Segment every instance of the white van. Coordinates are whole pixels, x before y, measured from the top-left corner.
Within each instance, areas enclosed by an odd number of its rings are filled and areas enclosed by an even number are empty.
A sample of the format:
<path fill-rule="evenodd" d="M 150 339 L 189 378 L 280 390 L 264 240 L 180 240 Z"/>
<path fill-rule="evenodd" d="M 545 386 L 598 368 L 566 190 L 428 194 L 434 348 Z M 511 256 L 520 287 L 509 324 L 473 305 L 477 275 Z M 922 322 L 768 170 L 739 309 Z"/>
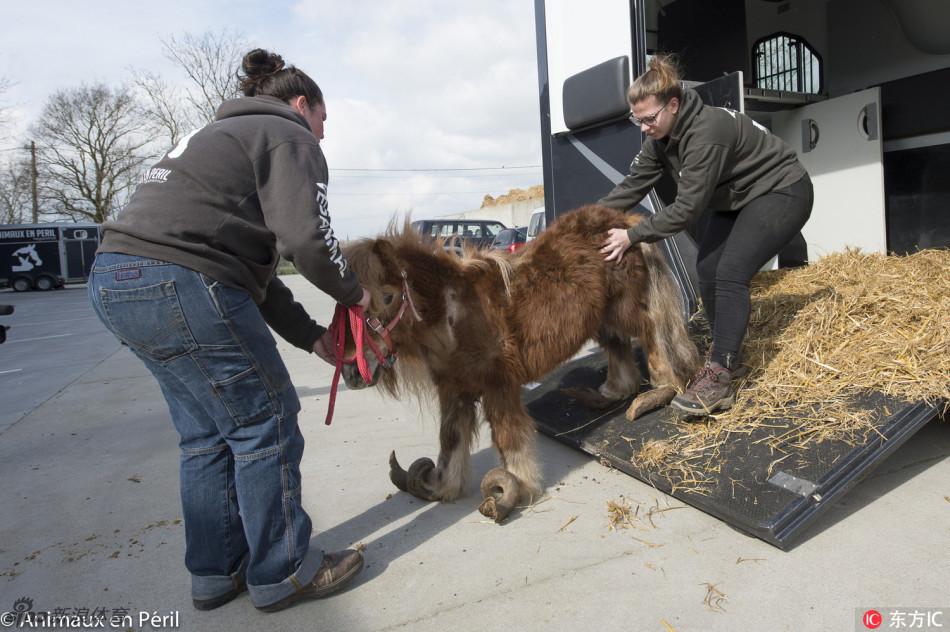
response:
<path fill-rule="evenodd" d="M 546 223 L 545 208 L 542 206 L 532 211 L 527 228 L 527 241 L 531 241 L 546 228 Z"/>

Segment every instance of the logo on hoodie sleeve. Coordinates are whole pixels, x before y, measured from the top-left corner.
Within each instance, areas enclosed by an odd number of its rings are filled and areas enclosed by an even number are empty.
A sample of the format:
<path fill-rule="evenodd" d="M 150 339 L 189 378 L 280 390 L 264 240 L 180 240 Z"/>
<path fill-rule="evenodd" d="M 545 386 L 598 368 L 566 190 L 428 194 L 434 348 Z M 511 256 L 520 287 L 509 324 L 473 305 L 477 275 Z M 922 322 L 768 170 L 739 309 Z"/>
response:
<path fill-rule="evenodd" d="M 316 200 L 318 209 L 319 221 L 319 226 L 323 230 L 324 240 L 327 247 L 330 260 L 338 267 L 341 277 L 345 275 L 348 265 L 340 249 L 339 243 L 335 236 L 330 223 L 330 218 L 328 210 L 327 184 L 316 182 Z"/>

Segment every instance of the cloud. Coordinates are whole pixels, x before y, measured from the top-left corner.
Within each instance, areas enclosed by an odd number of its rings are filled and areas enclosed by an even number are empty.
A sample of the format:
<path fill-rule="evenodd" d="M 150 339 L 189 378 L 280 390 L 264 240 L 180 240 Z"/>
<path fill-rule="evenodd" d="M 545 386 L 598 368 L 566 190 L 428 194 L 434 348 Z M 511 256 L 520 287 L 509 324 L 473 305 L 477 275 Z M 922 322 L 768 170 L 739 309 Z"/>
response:
<path fill-rule="evenodd" d="M 0 30 L 7 51 L 0 62 L 0 74 L 18 82 L 6 97 L 24 126 L 40 113 L 43 104 L 52 91 L 98 80 L 115 85 L 128 81 L 130 66 L 160 73 L 173 81 L 185 81 L 162 54 L 161 39 L 188 31 L 195 34 L 225 28 L 245 33 L 251 45 L 272 49 L 314 77 L 326 94 L 329 117 L 323 146 L 331 168 L 331 214 L 339 235 L 368 235 L 383 230 L 393 212 L 412 210 L 416 218 L 478 208 L 483 196 L 541 183 L 541 169 L 474 172 L 342 172 L 335 169 L 452 169 L 540 164 L 540 136 L 533 3 L 496 0 L 456 3 L 429 0 L 351 1 L 308 0 L 255 4 L 243 1 L 194 3 L 180 0 L 141 4 L 103 0 L 90 4 L 67 2 L 15 3 L 7 9 Z"/>
<path fill-rule="evenodd" d="M 324 147 L 331 168 L 461 168 L 540 165 L 540 133 L 533 11 L 532 4 L 503 2 L 455 3 L 416 1 L 393 3 L 330 3 L 313 0 L 302 0 L 293 6 L 300 29 L 313 34 L 330 25 L 333 36 L 316 40 L 312 55 L 301 51 L 299 56 L 321 67 L 320 83 L 327 95 L 329 116 Z M 444 173 L 425 176 L 407 174 L 336 178 L 330 186 L 335 223 L 347 228 L 354 217 L 389 217 L 385 213 L 410 208 L 416 218 L 478 208 L 483 196 L 541 183 L 540 168 L 531 171 L 485 172 L 467 178 Z M 331 55 L 335 66 L 329 73 L 321 60 Z M 372 228 L 365 219 L 354 229 L 356 233 Z M 386 227 L 382 219 L 375 228 Z"/>

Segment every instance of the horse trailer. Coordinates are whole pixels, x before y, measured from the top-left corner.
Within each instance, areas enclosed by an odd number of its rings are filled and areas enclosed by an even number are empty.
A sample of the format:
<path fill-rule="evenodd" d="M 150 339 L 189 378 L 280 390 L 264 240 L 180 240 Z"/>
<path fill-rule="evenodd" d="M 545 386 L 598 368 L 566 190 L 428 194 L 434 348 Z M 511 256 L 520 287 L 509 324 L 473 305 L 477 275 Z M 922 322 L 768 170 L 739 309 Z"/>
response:
<path fill-rule="evenodd" d="M 0 287 L 11 286 L 15 291 L 46 290 L 61 287 L 66 283 L 85 282 L 88 278 L 100 239 L 100 226 L 96 224 L 49 223 L 45 224 L 16 224 L 0 225 Z"/>
<path fill-rule="evenodd" d="M 591 0 L 581 3 L 564 0 L 534 0 L 546 220 L 549 224 L 562 214 L 603 197 L 624 178 L 643 141 L 640 130 L 628 121 L 627 88 L 656 52 L 676 54 L 686 81 L 708 104 L 742 112 L 783 139 L 796 151 L 815 184 L 815 200 L 811 218 L 784 255 L 800 264 L 852 246 L 870 253 L 911 253 L 925 248 L 950 248 L 950 107 L 950 3 L 926 0 Z M 595 385 L 605 372 L 603 353 L 571 361 L 523 397 L 540 430 L 782 549 L 790 547 L 817 516 L 939 412 L 940 406 L 885 401 L 875 393 L 860 405 L 889 412 L 879 434 L 856 446 L 822 445 L 799 458 L 814 467 L 793 471 L 761 471 L 762 447 L 740 437 L 723 456 L 723 480 L 708 495 L 686 494 L 654 471 L 631 463 L 633 443 L 666 438 L 672 424 L 667 410 L 655 411 L 631 425 L 622 414 L 584 413 L 560 392 L 563 387 Z M 685 231 L 660 243 L 683 294 L 685 318 L 697 311 L 696 232 L 703 219 Z M 675 183 L 668 178 L 661 180 L 633 212 L 654 213 L 675 198 Z M 729 488 L 729 475 L 749 488 L 741 495 Z"/>

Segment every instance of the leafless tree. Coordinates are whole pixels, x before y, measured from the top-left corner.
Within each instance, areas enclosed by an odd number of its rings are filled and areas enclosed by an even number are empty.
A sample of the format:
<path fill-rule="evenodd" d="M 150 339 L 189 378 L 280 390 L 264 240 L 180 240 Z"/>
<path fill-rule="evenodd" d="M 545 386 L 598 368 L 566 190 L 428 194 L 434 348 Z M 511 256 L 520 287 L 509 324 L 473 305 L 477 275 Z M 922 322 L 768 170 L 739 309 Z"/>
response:
<path fill-rule="evenodd" d="M 137 106 L 132 91 L 126 87 L 112 89 L 102 84 L 58 91 L 50 97 L 39 120 L 31 132 L 37 144 L 41 194 L 52 212 L 72 219 L 100 223 L 114 217 L 127 200 L 144 164 L 150 157 L 145 149 L 149 139 L 140 133 L 141 121 L 136 114 Z"/>
<path fill-rule="evenodd" d="M 195 113 L 185 98 L 183 91 L 171 85 L 159 75 L 150 71 L 133 71 L 134 84 L 141 96 L 142 103 L 140 113 L 145 123 L 148 133 L 157 141 L 162 138 L 160 142 L 166 149 L 175 146 L 184 135 L 197 126 Z"/>
<path fill-rule="evenodd" d="M 22 223 L 28 221 L 32 214 L 32 196 L 30 164 L 24 157 L 28 155 L 29 147 L 19 146 L 2 148 L 0 167 L 0 223 Z M 0 80 L 0 137 L 6 145 L 11 139 L 8 130 L 10 106 L 6 99 L 6 94 L 14 84 L 8 77 L 2 76 Z"/>
<path fill-rule="evenodd" d="M 6 124 L 7 111 L 9 106 L 6 102 L 5 96 L 8 90 L 12 87 L 13 83 L 7 76 L 0 76 L 0 125 Z"/>
<path fill-rule="evenodd" d="M 29 222 L 32 212 L 32 201 L 29 163 L 25 161 L 9 161 L 0 168 L 0 223 L 12 224 Z"/>
<path fill-rule="evenodd" d="M 237 75 L 243 55 L 248 47 L 243 33 L 226 29 L 218 31 L 207 31 L 197 36 L 187 32 L 180 36 L 171 36 L 166 40 L 162 40 L 165 56 L 183 69 L 191 81 L 193 90 L 188 92 L 186 98 L 198 115 L 198 122 L 204 124 L 212 122 L 216 111 L 222 101 L 238 96 Z"/>
<path fill-rule="evenodd" d="M 11 105 L 7 100 L 7 93 L 15 83 L 6 76 L 0 76 L 0 139 L 5 143 L 9 141 L 8 128 L 10 121 L 10 113 Z"/>

